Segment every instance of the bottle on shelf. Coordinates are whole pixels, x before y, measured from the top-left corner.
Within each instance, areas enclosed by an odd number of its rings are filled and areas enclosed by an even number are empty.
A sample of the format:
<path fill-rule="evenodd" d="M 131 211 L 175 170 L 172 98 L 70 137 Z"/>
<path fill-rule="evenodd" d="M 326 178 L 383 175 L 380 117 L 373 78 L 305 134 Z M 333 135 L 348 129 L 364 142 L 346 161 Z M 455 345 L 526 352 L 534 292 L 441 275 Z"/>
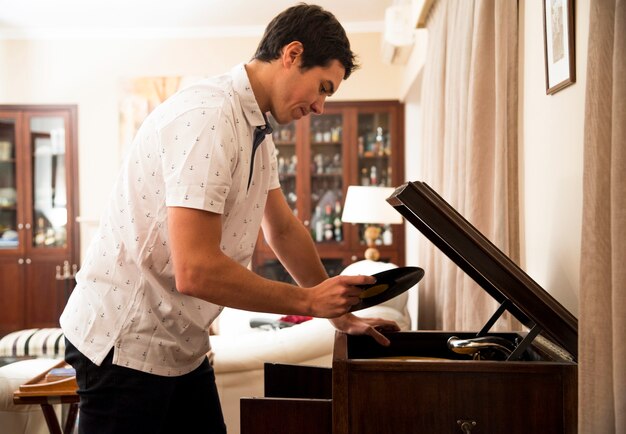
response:
<path fill-rule="evenodd" d="M 378 186 L 377 170 L 376 166 L 372 166 L 370 170 L 370 185 L 374 186 Z"/>
<path fill-rule="evenodd" d="M 315 211 L 311 221 L 311 230 L 313 239 L 317 242 L 323 241 L 323 218 L 320 205 L 315 206 Z"/>
<path fill-rule="evenodd" d="M 377 129 L 376 127 L 376 141 L 374 145 L 375 153 L 375 155 L 381 156 L 385 154 L 385 137 L 383 134 L 383 129 L 382 127 L 378 127 Z"/>
<path fill-rule="evenodd" d="M 337 118 L 335 122 L 335 123 L 331 129 L 331 139 L 332 143 L 340 143 L 342 139 L 342 130 L 341 119 Z"/>
<path fill-rule="evenodd" d="M 317 119 L 313 122 L 312 129 L 312 137 L 314 142 L 318 142 L 319 143 L 323 141 L 323 134 L 321 120 Z"/>
<path fill-rule="evenodd" d="M 323 142 L 328 143 L 330 143 L 332 139 L 331 129 L 331 125 L 330 120 L 326 120 L 323 124 Z"/>
<path fill-rule="evenodd" d="M 368 174 L 367 170 L 364 166 L 361 170 L 361 185 L 366 186 L 368 186 L 370 183 L 370 178 Z"/>
<path fill-rule="evenodd" d="M 334 226 L 334 237 L 335 241 L 340 242 L 343 240 L 342 222 L 341 217 L 341 213 L 342 209 L 341 204 L 339 200 L 335 201 L 334 218 L 333 224 Z"/>
<path fill-rule="evenodd" d="M 323 237 L 324 241 L 332 241 L 334 237 L 334 229 L 332 212 L 332 208 L 330 204 L 327 204 L 325 208 L 324 221 L 323 229 L 324 231 L 324 235 Z"/>

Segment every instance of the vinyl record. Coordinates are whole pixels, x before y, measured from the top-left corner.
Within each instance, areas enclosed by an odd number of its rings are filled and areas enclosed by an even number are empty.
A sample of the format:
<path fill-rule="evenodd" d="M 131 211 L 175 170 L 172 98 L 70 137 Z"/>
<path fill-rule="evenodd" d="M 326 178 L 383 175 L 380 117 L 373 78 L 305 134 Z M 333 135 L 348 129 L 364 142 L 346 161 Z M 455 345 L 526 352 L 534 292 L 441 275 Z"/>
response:
<path fill-rule="evenodd" d="M 399 267 L 374 274 L 377 283 L 365 285 L 357 285 L 364 290 L 360 295 L 361 301 L 355 305 L 349 310 L 352 312 L 380 304 L 399 295 L 412 287 L 422 279 L 425 273 L 424 270 L 418 267 Z"/>

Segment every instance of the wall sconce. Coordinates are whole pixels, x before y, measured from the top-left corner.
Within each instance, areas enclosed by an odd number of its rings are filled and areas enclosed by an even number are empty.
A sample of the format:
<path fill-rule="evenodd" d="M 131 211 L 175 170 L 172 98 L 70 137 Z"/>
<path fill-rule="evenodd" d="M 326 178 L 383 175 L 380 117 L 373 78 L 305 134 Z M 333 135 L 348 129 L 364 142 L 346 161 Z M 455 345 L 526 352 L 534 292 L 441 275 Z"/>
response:
<path fill-rule="evenodd" d="M 415 40 L 415 23 L 412 3 L 406 0 L 395 0 L 395 4 L 391 5 L 385 10 L 384 31 L 382 36 L 381 53 L 383 62 L 390 64 L 405 64 L 409 59 Z"/>

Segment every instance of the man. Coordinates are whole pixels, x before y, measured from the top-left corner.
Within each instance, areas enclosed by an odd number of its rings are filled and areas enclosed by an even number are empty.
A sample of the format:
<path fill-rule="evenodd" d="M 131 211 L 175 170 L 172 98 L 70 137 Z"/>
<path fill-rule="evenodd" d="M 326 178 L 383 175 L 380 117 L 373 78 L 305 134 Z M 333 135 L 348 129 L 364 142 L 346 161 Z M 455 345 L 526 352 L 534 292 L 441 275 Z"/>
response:
<path fill-rule="evenodd" d="M 312 114 L 322 113 L 325 100 L 356 67 L 346 34 L 334 15 L 317 6 L 300 4 L 281 12 L 268 26 L 253 59 L 224 75 L 203 81 L 177 93 L 152 112 L 140 128 L 113 191 L 108 208 L 77 277 L 77 285 L 60 320 L 67 341 L 66 360 L 76 368 L 80 400 L 79 433 L 191 433 L 198 427 L 205 433 L 226 433 L 212 368 L 205 357 L 209 346 L 208 328 L 224 306 L 248 310 L 329 318 L 337 329 L 348 333 L 369 335 L 385 346 L 390 343 L 376 328 L 398 329 L 394 322 L 377 319 L 362 319 L 346 312 L 359 301 L 359 284 L 374 283 L 372 276 L 339 276 L 328 279 L 307 229 L 292 215 L 279 188 L 275 151 L 265 113 L 269 112 L 281 124 Z M 247 269 L 260 226 L 272 249 L 300 286 L 264 279 Z"/>

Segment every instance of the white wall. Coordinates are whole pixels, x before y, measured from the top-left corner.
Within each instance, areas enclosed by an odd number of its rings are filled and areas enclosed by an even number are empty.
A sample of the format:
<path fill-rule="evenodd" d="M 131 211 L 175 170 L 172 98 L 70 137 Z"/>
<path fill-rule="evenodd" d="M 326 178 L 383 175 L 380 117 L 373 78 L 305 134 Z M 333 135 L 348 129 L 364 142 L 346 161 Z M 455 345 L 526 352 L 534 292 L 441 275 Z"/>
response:
<path fill-rule="evenodd" d="M 519 2 L 519 116 L 520 182 L 522 241 L 522 268 L 574 315 L 578 316 L 582 200 L 584 112 L 587 48 L 590 0 L 577 0 L 576 5 L 576 83 L 551 96 L 546 95 L 545 86 L 542 9 L 542 1 Z M 406 103 L 406 131 L 407 157 L 406 172 L 408 180 L 419 177 L 419 170 L 409 161 L 419 143 L 419 127 L 417 120 L 421 109 L 419 94 L 421 78 L 415 73 L 420 69 L 415 64 L 408 66 L 403 83 L 413 83 L 401 97 Z M 407 232 L 407 263 L 418 265 L 417 248 L 413 234 Z M 419 63 L 424 56 L 413 54 L 411 61 Z"/>
<path fill-rule="evenodd" d="M 0 101 L 3 101 L 7 86 L 7 76 L 6 78 L 7 70 L 7 58 L 5 53 L 6 49 L 6 42 L 0 39 Z"/>
<path fill-rule="evenodd" d="M 89 219 L 99 219 L 121 158 L 118 133 L 118 103 L 120 78 L 168 75 L 202 76 L 223 73 L 236 64 L 251 59 L 261 35 L 254 37 L 215 39 L 158 39 L 84 38 L 36 40 L 14 40 L 0 41 L 0 102 L 6 104 L 78 104 L 80 215 Z M 384 65 L 380 59 L 380 33 L 357 33 L 349 35 L 353 49 L 357 54 L 362 67 L 344 82 L 332 100 L 393 99 L 398 98 L 402 67 Z M 81 224 L 81 238 L 83 253 L 96 225 L 86 222 Z"/>
<path fill-rule="evenodd" d="M 577 0 L 576 5 L 576 83 L 552 95 L 545 95 L 545 82 L 543 40 L 542 26 L 542 2 L 520 2 L 520 70 L 519 143 L 521 152 L 520 171 L 522 190 L 522 220 L 524 231 L 523 266 L 533 278 L 574 314 L 578 315 L 582 205 L 584 112 L 590 0 Z"/>

